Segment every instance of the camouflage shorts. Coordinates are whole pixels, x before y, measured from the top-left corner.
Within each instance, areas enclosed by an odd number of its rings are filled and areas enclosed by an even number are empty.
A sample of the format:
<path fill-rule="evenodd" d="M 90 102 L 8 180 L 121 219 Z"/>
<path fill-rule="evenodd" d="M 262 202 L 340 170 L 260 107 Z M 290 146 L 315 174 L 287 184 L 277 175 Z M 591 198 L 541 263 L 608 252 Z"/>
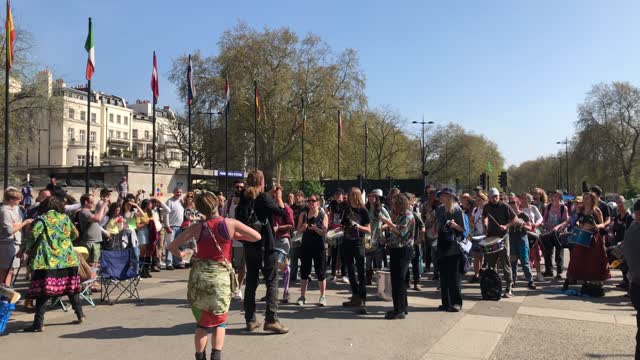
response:
<path fill-rule="evenodd" d="M 208 260 L 196 259 L 192 264 L 188 284 L 188 291 L 187 298 L 192 307 L 209 312 L 216 315 L 220 315 L 228 312 L 231 300 L 231 288 L 230 273 L 228 267 L 223 263 L 212 260 Z"/>

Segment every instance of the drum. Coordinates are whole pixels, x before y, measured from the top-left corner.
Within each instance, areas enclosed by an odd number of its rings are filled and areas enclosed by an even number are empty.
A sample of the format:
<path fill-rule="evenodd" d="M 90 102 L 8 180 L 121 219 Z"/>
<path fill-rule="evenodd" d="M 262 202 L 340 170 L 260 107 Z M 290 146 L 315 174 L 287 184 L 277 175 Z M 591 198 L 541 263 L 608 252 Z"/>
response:
<path fill-rule="evenodd" d="M 504 238 L 496 237 L 487 237 L 480 241 L 480 245 L 484 254 L 492 254 L 500 251 L 504 249 Z"/>
<path fill-rule="evenodd" d="M 592 242 L 593 238 L 593 232 L 582 229 L 578 227 L 575 227 L 571 235 L 569 236 L 568 241 L 569 244 L 579 245 L 587 247 L 591 247 Z"/>
<path fill-rule="evenodd" d="M 390 272 L 386 271 L 376 271 L 377 281 L 377 297 L 385 301 L 392 301 L 392 296 L 391 279 Z"/>
<path fill-rule="evenodd" d="M 344 236 L 344 232 L 340 229 L 332 229 L 328 231 L 326 236 L 327 240 L 327 243 L 331 246 L 335 246 L 340 244 Z"/>
<path fill-rule="evenodd" d="M 291 240 L 291 247 L 293 248 L 297 248 L 301 246 L 302 241 L 303 233 L 294 232 L 293 236 Z"/>
<path fill-rule="evenodd" d="M 482 248 L 479 243 L 487 237 L 483 235 L 478 235 L 480 236 L 472 236 L 471 240 L 472 244 L 471 248 L 471 252 L 473 252 L 477 253 L 482 252 Z"/>
<path fill-rule="evenodd" d="M 529 244 L 529 248 L 533 248 L 539 238 L 539 235 L 535 232 L 527 231 L 527 235 Z"/>

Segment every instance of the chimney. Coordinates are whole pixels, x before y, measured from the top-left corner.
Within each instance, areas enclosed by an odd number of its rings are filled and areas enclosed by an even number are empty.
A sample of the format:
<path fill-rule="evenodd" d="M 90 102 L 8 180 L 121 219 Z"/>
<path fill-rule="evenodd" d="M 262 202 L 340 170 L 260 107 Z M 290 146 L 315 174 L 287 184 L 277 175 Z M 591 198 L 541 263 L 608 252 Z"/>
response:
<path fill-rule="evenodd" d="M 63 88 L 67 86 L 66 85 L 64 81 L 64 79 L 56 79 L 55 82 L 55 86 L 59 88 Z"/>

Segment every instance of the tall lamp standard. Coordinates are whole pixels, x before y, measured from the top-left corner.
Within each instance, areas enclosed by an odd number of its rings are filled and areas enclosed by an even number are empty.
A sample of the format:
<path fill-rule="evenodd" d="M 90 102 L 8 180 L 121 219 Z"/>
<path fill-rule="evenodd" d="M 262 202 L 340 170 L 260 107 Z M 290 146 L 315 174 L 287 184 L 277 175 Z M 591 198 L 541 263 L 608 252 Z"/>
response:
<path fill-rule="evenodd" d="M 568 138 L 564 138 L 566 139 L 563 141 L 559 141 L 555 144 L 561 145 L 563 144 L 565 145 L 566 157 L 566 189 L 568 193 L 570 188 L 569 181 L 569 162 L 568 143 Z"/>
<path fill-rule="evenodd" d="M 208 125 L 210 133 L 212 131 L 213 123 L 213 118 L 212 120 L 213 115 L 223 115 L 223 113 L 219 111 L 217 112 L 207 111 L 209 112 L 197 112 L 197 114 L 202 115 L 209 115 L 209 120 Z M 212 168 L 212 156 L 210 156 L 209 167 Z M 208 144 L 206 145 L 211 145 L 209 144 Z"/>
<path fill-rule="evenodd" d="M 425 160 L 426 155 L 425 153 L 426 149 L 425 142 L 425 125 L 431 125 L 435 123 L 432 121 L 425 122 L 423 117 L 423 121 L 412 121 L 413 124 L 421 124 L 422 126 L 421 152 L 422 168 L 421 174 L 423 179 L 423 186 L 426 186 L 425 161 L 426 159 Z"/>

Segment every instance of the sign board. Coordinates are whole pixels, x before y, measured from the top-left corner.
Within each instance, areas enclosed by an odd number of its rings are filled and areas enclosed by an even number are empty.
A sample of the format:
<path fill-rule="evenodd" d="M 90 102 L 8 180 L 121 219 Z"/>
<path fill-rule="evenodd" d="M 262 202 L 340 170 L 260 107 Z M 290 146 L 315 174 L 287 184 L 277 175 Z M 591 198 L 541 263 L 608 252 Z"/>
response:
<path fill-rule="evenodd" d="M 229 171 L 228 174 L 223 170 L 217 170 L 217 175 L 219 176 L 223 176 L 234 177 L 243 178 L 244 176 L 244 172 L 242 171 Z"/>

